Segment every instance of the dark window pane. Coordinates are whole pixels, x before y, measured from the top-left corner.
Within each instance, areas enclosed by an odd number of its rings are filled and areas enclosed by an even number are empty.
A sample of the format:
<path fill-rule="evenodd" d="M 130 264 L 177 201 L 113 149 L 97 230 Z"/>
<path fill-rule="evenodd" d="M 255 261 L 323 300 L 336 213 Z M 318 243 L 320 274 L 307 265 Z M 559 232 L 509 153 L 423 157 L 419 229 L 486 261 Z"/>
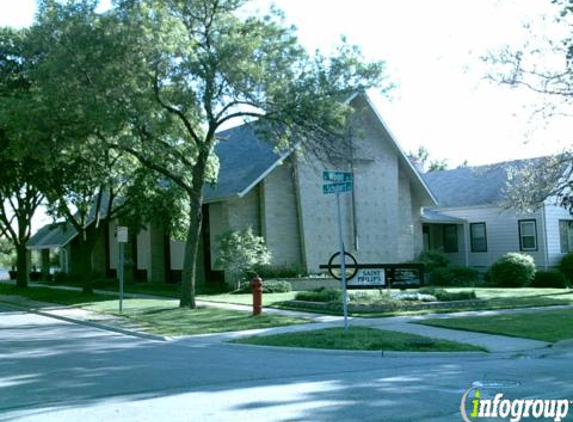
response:
<path fill-rule="evenodd" d="M 487 252 L 487 246 L 486 223 L 474 223 L 470 225 L 471 247 L 472 252 Z"/>

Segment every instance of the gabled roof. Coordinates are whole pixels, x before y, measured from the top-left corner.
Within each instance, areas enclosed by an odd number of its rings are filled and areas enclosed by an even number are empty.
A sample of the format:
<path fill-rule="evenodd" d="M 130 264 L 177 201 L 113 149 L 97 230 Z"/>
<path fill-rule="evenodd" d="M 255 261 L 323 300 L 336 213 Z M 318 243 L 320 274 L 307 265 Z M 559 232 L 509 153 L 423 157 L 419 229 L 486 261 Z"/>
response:
<path fill-rule="evenodd" d="M 462 167 L 450 170 L 429 172 L 423 175 L 426 181 L 438 199 L 439 207 L 461 207 L 491 205 L 498 205 L 503 199 L 503 192 L 507 185 L 509 171 L 529 164 L 534 159 L 517 160 L 488 165 L 472 167 Z"/>
<path fill-rule="evenodd" d="M 212 202 L 224 200 L 233 197 L 241 197 L 246 194 L 288 156 L 293 150 L 276 152 L 273 145 L 257 136 L 256 131 L 257 122 L 246 124 L 217 133 L 218 142 L 215 146 L 215 153 L 219 160 L 220 167 L 217 182 L 215 187 L 206 186 L 204 192 L 205 202 Z"/>
<path fill-rule="evenodd" d="M 205 202 L 214 202 L 236 197 L 244 196 L 286 158 L 292 153 L 293 149 L 280 152 L 276 152 L 273 145 L 257 136 L 256 129 L 257 122 L 250 123 L 217 133 L 218 142 L 215 147 L 215 152 L 219 160 L 220 166 L 218 179 L 215 187 L 206 187 L 204 193 Z M 412 164 L 369 98 L 366 93 L 358 93 L 351 96 L 345 103 L 349 104 L 358 99 L 363 99 L 375 115 L 379 123 L 388 135 L 398 154 L 400 162 L 404 165 L 405 170 L 414 183 L 414 187 L 424 200 L 424 205 L 436 205 L 437 201 L 422 176 Z"/>
<path fill-rule="evenodd" d="M 28 249 L 51 249 L 63 247 L 69 244 L 78 234 L 76 229 L 72 224 L 64 222 L 52 223 L 47 224 L 37 231 L 29 240 L 26 245 Z M 109 200 L 109 195 L 103 193 L 100 206 L 100 218 L 106 218 Z M 92 224 L 96 218 L 96 200 L 94 197 L 94 205 L 90 210 L 86 220 L 86 227 Z"/>
<path fill-rule="evenodd" d="M 29 240 L 27 244 L 28 249 L 51 249 L 66 246 L 77 234 L 77 232 L 71 224 L 63 223 L 52 223 L 44 226 L 35 233 Z"/>

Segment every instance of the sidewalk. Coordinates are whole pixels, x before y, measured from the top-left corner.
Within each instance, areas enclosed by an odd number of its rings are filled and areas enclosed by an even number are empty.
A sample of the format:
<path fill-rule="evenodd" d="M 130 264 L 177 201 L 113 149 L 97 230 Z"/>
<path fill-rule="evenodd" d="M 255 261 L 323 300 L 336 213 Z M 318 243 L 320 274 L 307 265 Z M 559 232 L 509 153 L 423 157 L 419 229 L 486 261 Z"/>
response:
<path fill-rule="evenodd" d="M 349 326 L 362 326 L 421 335 L 433 338 L 448 340 L 484 347 L 492 353 L 513 353 L 534 350 L 549 347 L 550 343 L 533 340 L 496 335 L 426 326 L 414 323 L 423 320 L 439 318 L 456 318 L 468 316 L 491 316 L 507 314 L 539 312 L 554 309 L 573 308 L 572 306 L 545 307 L 482 311 L 470 311 L 446 314 L 429 314 L 418 316 L 404 316 L 377 318 L 369 318 L 349 317 Z M 265 308 L 263 312 L 270 314 L 307 318 L 312 323 L 282 327 L 203 335 L 179 337 L 178 341 L 206 343 L 218 343 L 253 335 L 266 335 L 315 330 L 343 325 L 343 317 L 323 315 L 303 312 Z M 122 318 L 99 314 L 82 309 L 41 304 L 41 311 L 35 310 L 45 315 L 67 320 L 99 325 L 99 328 L 117 330 L 126 334 L 141 336 L 141 328 Z M 246 305 L 198 301 L 199 306 L 212 307 L 249 312 L 253 309 Z M 150 295 L 125 293 L 124 298 L 142 298 L 177 301 L 175 299 Z M 30 283 L 31 287 L 44 287 L 68 290 L 80 290 L 80 288 L 65 286 L 48 286 L 36 283 Z M 116 297 L 119 293 L 99 290 L 94 293 Z M 167 339 L 159 336 L 151 336 L 157 339 Z"/>

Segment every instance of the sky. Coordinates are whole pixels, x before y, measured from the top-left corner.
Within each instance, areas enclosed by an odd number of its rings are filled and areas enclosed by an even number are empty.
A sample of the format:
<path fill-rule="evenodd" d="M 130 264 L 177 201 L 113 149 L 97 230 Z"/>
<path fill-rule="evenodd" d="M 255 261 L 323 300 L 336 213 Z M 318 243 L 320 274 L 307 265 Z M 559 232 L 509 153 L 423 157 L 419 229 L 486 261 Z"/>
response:
<path fill-rule="evenodd" d="M 350 43 L 360 45 L 367 60 L 382 60 L 386 62 L 388 79 L 397 86 L 387 97 L 375 92 L 370 93 L 384 120 L 405 151 L 416 151 L 419 145 L 425 145 L 433 159 L 446 159 L 452 168 L 467 160 L 471 166 L 558 152 L 572 144 L 567 118 L 556 118 L 546 121 L 532 117 L 533 106 L 540 100 L 530 93 L 497 85 L 485 79 L 488 69 L 481 57 L 506 45 L 520 45 L 532 39 L 532 34 L 524 27 L 529 24 L 536 29 L 534 35 L 553 34 L 556 29 L 550 18 L 556 11 L 549 0 L 273 0 L 274 4 L 285 12 L 287 22 L 297 27 L 300 40 L 307 49 L 332 50 L 343 34 Z M 0 25 L 23 26 L 31 24 L 35 9 L 34 0 L 0 0 Z M 250 7 L 264 11 L 272 4 L 267 0 L 254 0 Z"/>

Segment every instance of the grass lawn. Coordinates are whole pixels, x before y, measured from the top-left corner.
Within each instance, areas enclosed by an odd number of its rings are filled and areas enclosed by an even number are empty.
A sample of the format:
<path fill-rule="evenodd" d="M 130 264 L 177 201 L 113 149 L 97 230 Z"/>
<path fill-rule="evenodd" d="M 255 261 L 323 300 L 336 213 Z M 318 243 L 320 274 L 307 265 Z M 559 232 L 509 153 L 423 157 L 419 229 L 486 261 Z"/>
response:
<path fill-rule="evenodd" d="M 126 299 L 124 303 L 124 312 L 122 316 L 135 322 L 150 332 L 157 334 L 170 336 L 204 334 L 283 326 L 295 324 L 308 323 L 306 319 L 283 316 L 263 314 L 259 316 L 252 316 L 249 312 L 245 312 L 212 308 L 199 308 L 195 310 L 179 309 L 177 300 L 131 299 Z M 118 300 L 108 300 L 81 306 L 85 309 L 109 314 L 118 315 Z"/>
<path fill-rule="evenodd" d="M 205 301 L 237 304 L 252 305 L 252 294 L 235 294 L 225 293 L 227 294 L 205 295 L 201 295 L 197 297 L 197 300 Z M 296 292 L 288 292 L 286 293 L 263 293 L 263 306 L 270 306 L 283 301 L 294 300 Z"/>
<path fill-rule="evenodd" d="M 430 352 L 479 351 L 487 350 L 470 345 L 443 340 L 434 340 L 428 343 L 431 339 L 422 336 L 365 327 L 351 327 L 345 332 L 344 328 L 332 328 L 302 332 L 250 337 L 233 341 L 241 344 L 293 347 L 316 348 L 321 349 L 387 351 L 426 351 Z"/>
<path fill-rule="evenodd" d="M 11 284 L 0 283 L 0 295 L 20 296 L 35 301 L 66 305 L 78 305 L 93 302 L 109 300 L 109 296 L 99 295 L 96 294 L 90 295 L 77 291 L 58 290 L 49 288 L 39 287 L 31 287 L 24 289 L 19 288 Z"/>
<path fill-rule="evenodd" d="M 573 339 L 573 310 L 568 309 L 566 310 L 558 310 L 529 313 L 524 313 L 509 315 L 502 315 L 482 317 L 471 317 L 440 319 L 434 319 L 418 322 L 421 324 L 440 327 L 519 337 L 549 342 L 554 342 L 567 339 Z"/>

